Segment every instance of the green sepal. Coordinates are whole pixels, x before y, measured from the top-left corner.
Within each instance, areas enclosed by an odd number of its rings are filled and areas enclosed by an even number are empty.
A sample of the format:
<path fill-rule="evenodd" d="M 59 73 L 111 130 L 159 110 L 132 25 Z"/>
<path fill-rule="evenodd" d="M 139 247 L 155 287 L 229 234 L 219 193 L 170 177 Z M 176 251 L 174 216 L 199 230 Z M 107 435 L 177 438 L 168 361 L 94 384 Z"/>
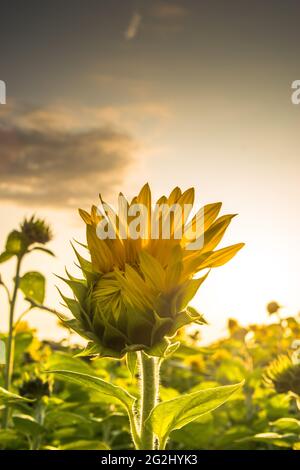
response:
<path fill-rule="evenodd" d="M 57 277 L 63 281 L 70 287 L 78 301 L 82 304 L 84 304 L 88 291 L 87 287 L 82 280 L 75 280 L 75 278 L 71 280 L 72 279 L 66 279 L 60 276 L 55 276 Z"/>
<path fill-rule="evenodd" d="M 206 279 L 209 273 L 209 272 L 202 277 L 198 279 L 190 279 L 184 282 L 180 287 L 177 293 L 176 299 L 176 303 L 177 311 L 180 311 L 185 309 L 196 294 L 198 290 L 202 284 Z"/>
<path fill-rule="evenodd" d="M 177 341 L 173 343 L 170 343 L 166 350 L 165 349 L 164 357 L 167 358 L 171 357 L 176 351 L 179 347 L 180 345 L 180 341 Z"/>
<path fill-rule="evenodd" d="M 126 364 L 129 371 L 133 380 L 136 371 L 137 363 L 137 353 L 134 351 L 130 352 L 129 351 L 126 355 Z"/>
<path fill-rule="evenodd" d="M 100 346 L 96 343 L 92 342 L 89 342 L 85 348 L 85 349 L 76 354 L 74 357 L 85 357 L 90 356 L 101 355 L 102 350 Z"/>
<path fill-rule="evenodd" d="M 92 263 L 81 256 L 72 243 L 71 244 L 76 256 L 79 263 L 79 266 L 82 271 L 83 274 L 89 284 L 94 282 L 99 279 L 99 273 L 95 273 L 92 268 Z"/>

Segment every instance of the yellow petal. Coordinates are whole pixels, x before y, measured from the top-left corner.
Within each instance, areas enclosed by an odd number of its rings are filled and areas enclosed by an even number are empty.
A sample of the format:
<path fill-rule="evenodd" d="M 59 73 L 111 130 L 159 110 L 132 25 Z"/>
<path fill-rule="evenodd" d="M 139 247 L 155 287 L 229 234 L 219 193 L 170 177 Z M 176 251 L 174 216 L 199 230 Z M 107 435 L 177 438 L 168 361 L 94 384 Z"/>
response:
<path fill-rule="evenodd" d="M 216 220 L 214 224 L 205 232 L 204 237 L 204 246 L 202 251 L 205 252 L 213 250 L 219 243 L 222 239 L 231 221 L 237 214 L 228 214 L 230 215 L 225 215 Z"/>
<path fill-rule="evenodd" d="M 107 245 L 105 241 L 98 238 L 95 227 L 91 225 L 87 225 L 87 242 L 88 246 L 91 256 L 91 260 L 94 270 L 104 273 L 111 271 L 113 267 L 113 258 L 112 254 Z"/>
<path fill-rule="evenodd" d="M 151 219 L 152 215 L 151 200 L 151 191 L 148 183 L 143 186 L 143 187 L 140 192 L 137 199 L 138 200 L 138 204 L 144 205 L 147 211 L 147 222 L 146 239 L 149 239 L 151 235 Z M 144 245 L 148 242 L 143 241 L 142 245 Z"/>
<path fill-rule="evenodd" d="M 179 284 L 183 268 L 183 264 L 182 259 L 183 250 L 181 248 L 179 244 L 173 248 L 170 256 L 168 265 L 166 269 L 166 289 L 171 290 Z"/>
<path fill-rule="evenodd" d="M 210 267 L 217 267 L 221 266 L 225 264 L 234 257 L 239 250 L 244 247 L 245 243 L 239 243 L 216 251 L 214 252 L 200 265 L 201 269 L 207 268 Z"/>
<path fill-rule="evenodd" d="M 78 211 L 81 217 L 86 224 L 91 225 L 92 223 L 91 217 L 89 213 L 86 211 L 82 209 L 78 209 Z"/>
<path fill-rule="evenodd" d="M 143 274 L 145 278 L 145 280 L 150 286 L 159 291 L 164 291 L 165 287 L 165 272 L 158 260 L 156 259 L 148 253 L 143 250 L 140 254 L 140 267 Z"/>
<path fill-rule="evenodd" d="M 189 224 L 186 225 L 183 236 L 181 246 L 185 246 L 196 239 L 196 237 L 203 235 L 204 231 L 208 230 L 208 229 L 217 217 L 221 209 L 222 203 L 218 202 L 218 203 L 209 204 L 202 207 L 195 215 Z"/>
<path fill-rule="evenodd" d="M 182 238 L 184 230 L 184 227 L 191 212 L 193 207 L 195 194 L 194 188 L 190 188 L 184 192 L 178 200 L 176 204 L 177 204 L 181 207 L 181 211 L 175 214 L 174 219 L 174 226 L 172 232 L 176 237 L 176 234 Z"/>
<path fill-rule="evenodd" d="M 182 193 L 180 188 L 179 187 L 175 187 L 170 194 L 168 199 L 167 201 L 169 205 L 173 205 L 174 204 L 178 201 L 181 196 Z"/>

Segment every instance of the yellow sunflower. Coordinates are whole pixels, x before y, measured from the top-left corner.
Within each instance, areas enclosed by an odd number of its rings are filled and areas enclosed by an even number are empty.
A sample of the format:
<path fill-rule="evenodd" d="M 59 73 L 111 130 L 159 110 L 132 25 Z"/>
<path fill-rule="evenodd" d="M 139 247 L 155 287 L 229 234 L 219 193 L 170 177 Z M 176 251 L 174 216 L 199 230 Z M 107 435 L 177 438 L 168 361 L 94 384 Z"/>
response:
<path fill-rule="evenodd" d="M 148 355 L 160 356 L 164 354 L 177 330 L 181 327 L 192 322 L 203 323 L 202 315 L 188 305 L 207 276 L 208 272 L 201 277 L 195 277 L 200 271 L 223 265 L 233 257 L 242 247 L 241 243 L 215 251 L 234 215 L 230 214 L 218 217 L 221 207 L 221 203 L 208 204 L 202 208 L 188 221 L 188 217 L 194 202 L 194 188 L 182 192 L 177 186 L 168 197 L 163 196 L 157 201 L 153 210 L 149 185 L 147 183 L 129 204 L 120 193 L 118 214 L 100 198 L 101 204 L 100 209 L 93 205 L 90 213 L 79 209 L 80 214 L 86 225 L 87 247 L 90 257 L 89 261 L 85 259 L 75 250 L 84 279 L 76 279 L 69 275 L 66 281 L 73 291 L 74 299 L 62 297 L 75 318 L 63 320 L 65 324 L 90 341 L 84 353 L 119 358 L 131 351 L 144 350 Z M 141 236 L 133 236 L 129 225 L 134 221 L 131 209 L 136 205 L 146 208 L 146 227 Z M 99 226 L 105 223 L 113 236 L 99 237 Z M 174 206 L 183 208 L 182 216 L 177 217 L 171 210 Z M 169 223 L 169 237 L 164 236 L 164 228 Z M 169 208 L 169 214 L 156 209 L 161 207 Z M 202 240 L 197 249 L 192 248 L 197 240 Z M 153 225 L 159 229 L 153 234 Z M 124 213 L 130 215 L 125 220 Z"/>

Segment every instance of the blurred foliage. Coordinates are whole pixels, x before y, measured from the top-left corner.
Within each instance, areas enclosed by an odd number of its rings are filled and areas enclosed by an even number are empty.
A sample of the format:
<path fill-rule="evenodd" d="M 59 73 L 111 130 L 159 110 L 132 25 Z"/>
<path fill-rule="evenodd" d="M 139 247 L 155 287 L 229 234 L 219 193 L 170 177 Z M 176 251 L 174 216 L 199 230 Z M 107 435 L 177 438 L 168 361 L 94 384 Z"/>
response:
<path fill-rule="evenodd" d="M 196 329 L 190 334 L 180 331 L 181 346 L 162 364 L 161 383 L 161 398 L 165 400 L 175 398 L 188 391 L 192 392 L 220 385 L 233 384 L 245 379 L 244 387 L 231 398 L 225 405 L 178 430 L 172 432 L 168 449 L 300 449 L 300 413 L 297 407 L 297 397 L 291 392 L 279 393 L 271 382 L 265 380 L 267 370 L 271 363 L 282 355 L 293 357 L 292 343 L 300 336 L 300 319 L 290 317 L 269 325 L 251 325 L 246 328 L 240 326 L 237 321 L 232 319 L 228 321 L 228 335 L 204 348 L 199 346 L 200 333 Z M 126 412 L 117 401 L 76 384 L 67 382 L 58 375 L 46 374 L 47 370 L 70 370 L 93 375 L 125 388 L 134 396 L 139 397 L 136 377 L 138 373 L 133 360 L 93 359 L 86 357 L 74 357 L 82 350 L 69 342 L 69 337 L 60 343 L 38 340 L 36 333 L 23 322 L 18 325 L 16 334 L 15 363 L 10 397 L 0 393 L 0 406 L 2 411 L 6 399 L 11 401 L 13 410 L 9 428 L 0 430 L 0 449 L 128 449 L 132 448 Z M 4 386 L 2 373 L 0 387 Z M 0 338 L 5 340 L 4 334 Z"/>

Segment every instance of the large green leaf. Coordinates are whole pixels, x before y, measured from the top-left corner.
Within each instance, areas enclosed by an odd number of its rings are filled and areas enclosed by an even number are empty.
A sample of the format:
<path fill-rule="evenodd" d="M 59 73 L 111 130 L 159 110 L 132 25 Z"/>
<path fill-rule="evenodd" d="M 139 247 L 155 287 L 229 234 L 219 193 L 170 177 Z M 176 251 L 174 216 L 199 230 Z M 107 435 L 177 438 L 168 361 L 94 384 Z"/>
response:
<path fill-rule="evenodd" d="M 8 391 L 5 389 L 1 387 L 0 388 L 0 403 L 5 405 L 9 404 L 22 403 L 31 402 L 34 401 L 21 396 Z"/>
<path fill-rule="evenodd" d="M 184 395 L 174 399 L 160 403 L 153 409 L 147 421 L 147 425 L 152 427 L 160 442 L 160 447 L 164 448 L 169 435 L 173 430 L 178 429 L 195 420 L 204 414 L 213 411 L 229 399 L 232 394 L 242 386 L 243 382 L 242 383 L 197 391 L 193 393 Z"/>
<path fill-rule="evenodd" d="M 32 271 L 27 273 L 20 279 L 20 288 L 26 297 L 35 301 L 41 304 L 43 304 L 45 296 L 45 279 L 43 275 L 38 272 Z"/>
<path fill-rule="evenodd" d="M 61 351 L 57 351 L 51 355 L 47 360 L 47 364 L 46 365 L 47 369 L 54 370 L 71 370 L 74 372 L 84 373 L 89 375 L 93 374 L 93 369 L 88 363 L 77 357 L 72 356 L 65 352 Z"/>
<path fill-rule="evenodd" d="M 109 383 L 103 380 L 98 377 L 92 376 L 88 374 L 64 370 L 58 371 L 59 370 L 46 371 L 52 373 L 53 373 L 67 381 L 81 385 L 88 388 L 96 391 L 100 394 L 109 397 L 117 399 L 122 406 L 126 409 L 130 416 L 136 399 L 125 390 L 122 388 Z"/>

